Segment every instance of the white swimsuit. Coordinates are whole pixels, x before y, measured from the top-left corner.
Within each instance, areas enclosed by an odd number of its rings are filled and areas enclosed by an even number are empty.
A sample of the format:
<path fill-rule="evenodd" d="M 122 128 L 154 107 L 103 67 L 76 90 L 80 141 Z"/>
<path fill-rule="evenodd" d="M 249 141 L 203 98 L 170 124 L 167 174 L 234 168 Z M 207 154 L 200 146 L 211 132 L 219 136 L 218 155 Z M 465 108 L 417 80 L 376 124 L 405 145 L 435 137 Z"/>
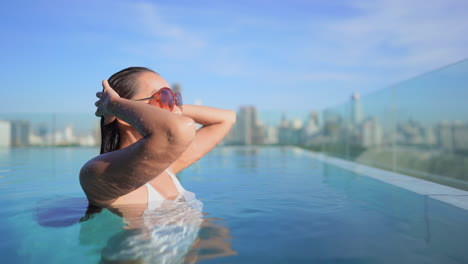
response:
<path fill-rule="evenodd" d="M 161 205 L 162 202 L 166 200 L 150 183 L 146 183 L 145 185 L 147 189 L 148 197 L 148 208 L 146 209 L 151 210 L 157 208 Z M 186 200 L 190 200 L 194 198 L 194 194 L 185 190 L 182 186 L 177 178 L 173 173 L 166 169 L 165 171 L 169 174 L 177 189 L 179 193 L 179 197 L 182 196 Z"/>
<path fill-rule="evenodd" d="M 185 257 L 192 248 L 194 241 L 197 240 L 203 219 L 203 203 L 195 198 L 195 194 L 184 189 L 174 174 L 167 170 L 166 171 L 172 179 L 179 193 L 178 197 L 174 200 L 166 200 L 151 184 L 147 183 L 146 186 L 148 193 L 148 206 L 142 216 L 142 225 L 136 229 L 125 229 L 117 235 L 108 240 L 108 245 L 102 250 L 101 257 L 106 260 L 128 262 L 135 261 L 139 263 L 156 263 L 165 264 L 184 263 Z"/>

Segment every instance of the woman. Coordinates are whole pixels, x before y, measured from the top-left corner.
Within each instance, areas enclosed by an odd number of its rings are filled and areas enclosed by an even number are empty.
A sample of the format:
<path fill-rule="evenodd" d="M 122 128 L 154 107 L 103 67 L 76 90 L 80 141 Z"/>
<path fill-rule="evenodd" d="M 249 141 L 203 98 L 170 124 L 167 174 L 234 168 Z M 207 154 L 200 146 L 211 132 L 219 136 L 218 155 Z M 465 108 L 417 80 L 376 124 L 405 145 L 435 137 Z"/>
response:
<path fill-rule="evenodd" d="M 101 263 L 145 262 L 166 263 L 180 263 L 188 256 L 190 248 L 196 248 L 198 233 L 204 222 L 201 211 L 202 203 L 195 199 L 193 193 L 186 191 L 174 175 L 201 158 L 218 144 L 230 130 L 236 120 L 235 112 L 203 106 L 183 105 L 180 93 L 174 93 L 164 79 L 152 70 L 141 67 L 130 67 L 114 74 L 107 80 L 103 81 L 103 91 L 96 94 L 98 98 L 96 116 L 101 116 L 101 154 L 87 162 L 80 171 L 80 182 L 89 202 L 88 211 L 81 221 L 88 220 L 92 214 L 106 208 L 123 218 L 126 226 L 109 239 L 101 254 Z M 196 131 L 195 123 L 203 126 Z M 230 250 L 225 255 L 231 255 L 236 253 Z M 85 231 L 87 225 L 80 225 Z"/>
<path fill-rule="evenodd" d="M 166 200 L 173 200 L 185 191 L 174 175 L 201 158 L 218 144 L 229 131 L 235 122 L 235 112 L 205 106 L 183 105 L 180 93 L 174 94 L 165 80 L 152 70 L 141 67 L 130 67 L 114 74 L 107 80 L 103 81 L 103 91 L 96 94 L 99 99 L 96 103 L 97 108 L 96 115 L 101 117 L 101 127 L 102 137 L 101 154 L 87 162 L 82 168 L 80 174 L 80 182 L 90 204 L 99 207 L 117 207 L 121 205 L 138 204 L 151 206 L 152 202 Z M 201 128 L 196 130 L 195 123 L 202 124 Z"/>

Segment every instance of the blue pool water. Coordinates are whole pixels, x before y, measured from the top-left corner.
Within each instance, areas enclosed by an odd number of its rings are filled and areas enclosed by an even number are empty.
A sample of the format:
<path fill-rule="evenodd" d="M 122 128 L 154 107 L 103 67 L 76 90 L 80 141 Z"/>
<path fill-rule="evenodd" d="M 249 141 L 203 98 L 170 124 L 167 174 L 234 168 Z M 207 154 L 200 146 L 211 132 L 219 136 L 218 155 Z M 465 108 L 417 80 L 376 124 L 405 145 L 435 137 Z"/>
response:
<path fill-rule="evenodd" d="M 0 247 L 1 263 L 111 263 L 117 259 L 149 259 L 156 263 L 175 260 L 191 263 L 468 263 L 468 212 L 445 203 L 315 160 L 297 149 L 278 148 L 219 147 L 191 167 L 178 175 L 183 186 L 196 194 L 197 200 L 169 204 L 156 213 L 142 220 L 144 228 L 130 230 L 118 215 L 105 210 L 84 223 L 78 221 L 84 214 L 87 204 L 78 181 L 78 173 L 83 163 L 98 153 L 95 148 L 16 149 L 0 149 Z"/>

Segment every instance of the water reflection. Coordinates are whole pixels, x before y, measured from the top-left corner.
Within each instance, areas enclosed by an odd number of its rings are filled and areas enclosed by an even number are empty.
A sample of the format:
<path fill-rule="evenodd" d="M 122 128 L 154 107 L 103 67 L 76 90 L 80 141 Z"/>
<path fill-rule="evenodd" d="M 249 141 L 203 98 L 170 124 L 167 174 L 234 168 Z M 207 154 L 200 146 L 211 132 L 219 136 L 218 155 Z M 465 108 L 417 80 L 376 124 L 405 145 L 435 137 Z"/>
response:
<path fill-rule="evenodd" d="M 201 260 L 236 254 L 229 241 L 231 237 L 229 229 L 218 225 L 219 219 L 205 218 L 202 212 L 203 204 L 197 199 L 187 200 L 180 198 L 173 201 L 165 201 L 159 204 L 159 207 L 150 210 L 144 205 L 123 206 L 109 209 L 90 220 L 82 223 L 80 227 L 80 244 L 91 248 L 93 252 L 100 252 L 100 263 L 195 263 Z"/>
<path fill-rule="evenodd" d="M 234 156 L 236 157 L 237 165 L 238 168 L 258 168 L 258 148 L 254 147 L 243 147 L 239 148 L 235 148 L 234 151 Z"/>

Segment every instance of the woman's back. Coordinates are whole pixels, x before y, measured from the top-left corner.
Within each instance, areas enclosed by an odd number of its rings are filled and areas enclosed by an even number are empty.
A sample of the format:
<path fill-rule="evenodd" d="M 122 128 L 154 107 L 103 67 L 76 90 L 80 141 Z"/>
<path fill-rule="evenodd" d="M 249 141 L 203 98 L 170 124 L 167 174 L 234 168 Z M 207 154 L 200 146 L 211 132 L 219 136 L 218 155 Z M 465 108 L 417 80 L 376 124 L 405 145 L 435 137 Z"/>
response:
<path fill-rule="evenodd" d="M 173 92 L 163 78 L 149 69 L 138 67 L 130 67 L 111 76 L 108 81 L 103 81 L 103 91 L 96 94 L 99 99 L 96 103 L 97 108 L 96 115 L 101 117 L 102 146 L 100 155 L 87 162 L 80 171 L 80 183 L 91 204 L 104 207 L 125 204 L 148 204 L 148 193 L 151 200 L 166 199 L 173 199 L 179 195 L 182 188 L 175 175 L 201 158 L 220 142 L 229 131 L 235 121 L 235 112 L 204 106 L 182 105 L 181 94 Z M 197 131 L 195 127 L 195 123 L 202 125 Z"/>

